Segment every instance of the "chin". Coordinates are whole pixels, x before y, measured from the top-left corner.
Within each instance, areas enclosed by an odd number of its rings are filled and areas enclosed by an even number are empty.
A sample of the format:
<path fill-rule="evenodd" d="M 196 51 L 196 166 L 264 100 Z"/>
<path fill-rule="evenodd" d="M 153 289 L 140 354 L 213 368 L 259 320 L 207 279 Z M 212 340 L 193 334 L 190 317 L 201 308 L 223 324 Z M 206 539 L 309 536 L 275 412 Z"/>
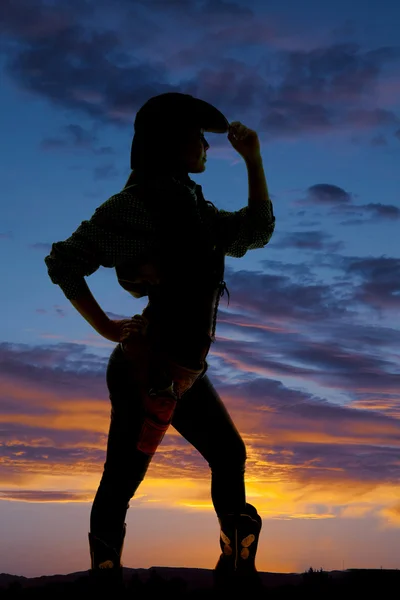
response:
<path fill-rule="evenodd" d="M 191 173 L 200 173 L 205 171 L 206 169 L 206 165 L 205 161 L 202 161 L 197 164 L 197 165 L 192 167 L 189 171 Z"/>

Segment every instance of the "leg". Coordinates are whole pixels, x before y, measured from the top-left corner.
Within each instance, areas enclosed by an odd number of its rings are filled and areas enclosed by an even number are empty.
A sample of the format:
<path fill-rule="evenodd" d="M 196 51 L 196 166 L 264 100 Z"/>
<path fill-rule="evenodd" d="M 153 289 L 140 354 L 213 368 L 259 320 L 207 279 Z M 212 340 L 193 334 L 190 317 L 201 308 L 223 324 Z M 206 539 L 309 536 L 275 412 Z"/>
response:
<path fill-rule="evenodd" d="M 254 506 L 246 503 L 244 478 L 246 457 L 245 445 L 229 414 L 215 389 L 206 376 L 196 382 L 178 403 L 172 422 L 175 428 L 200 452 L 210 465 L 212 476 L 212 498 L 221 528 L 220 535 L 220 545 L 222 552 L 214 572 L 215 589 L 221 589 L 225 594 L 232 583 L 235 594 L 241 589 L 241 583 L 245 591 L 262 589 L 261 581 L 255 567 L 255 559 L 262 522 Z"/>
<path fill-rule="evenodd" d="M 139 387 L 132 378 L 129 364 L 118 345 L 111 355 L 107 370 L 107 384 L 112 405 L 110 426 L 107 447 L 106 460 L 102 477 L 92 507 L 90 523 L 91 534 L 115 548 L 120 544 L 123 531 L 126 514 L 130 501 L 144 477 L 151 461 L 152 456 L 139 451 L 136 446 L 144 420 L 144 414 Z"/>
<path fill-rule="evenodd" d="M 204 376 L 196 382 L 190 390 L 179 400 L 171 423 L 185 439 L 196 448 L 209 464 L 211 471 L 211 494 L 214 507 L 218 516 L 224 513 L 240 513 L 246 506 L 244 475 L 245 471 L 246 451 L 244 443 L 227 410 L 208 377 Z"/>

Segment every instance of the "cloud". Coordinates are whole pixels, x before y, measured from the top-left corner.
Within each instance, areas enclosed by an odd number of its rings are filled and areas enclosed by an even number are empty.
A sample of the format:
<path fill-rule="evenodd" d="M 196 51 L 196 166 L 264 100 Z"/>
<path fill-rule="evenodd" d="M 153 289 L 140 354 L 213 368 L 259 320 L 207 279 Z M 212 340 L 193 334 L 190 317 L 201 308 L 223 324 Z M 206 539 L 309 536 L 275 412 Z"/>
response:
<path fill-rule="evenodd" d="M 384 219 L 396 220 L 400 218 L 400 208 L 396 206 L 379 203 L 370 203 L 361 207 L 364 211 L 372 213 L 372 217 L 376 217 Z"/>
<path fill-rule="evenodd" d="M 192 0 L 172 0 L 167 4 L 161 0 L 140 0 L 137 2 L 150 11 L 155 10 L 168 13 L 174 13 L 174 16 L 183 16 L 187 10 L 192 19 L 197 16 L 199 19 L 206 18 L 210 21 L 215 18 L 219 18 L 230 21 L 249 17 L 253 17 L 254 14 L 252 10 L 235 2 L 222 0 L 207 0 L 201 3 L 195 2 Z"/>
<path fill-rule="evenodd" d="M 73 20 L 69 11 L 76 9 L 79 5 L 79 16 L 83 17 L 85 13 L 85 3 L 80 3 L 73 0 L 67 0 L 62 7 L 49 5 L 39 0 L 3 0 L 2 4 L 4 11 L 4 18 L 2 18 L 0 25 L 3 34 L 28 40 L 38 40 L 47 35 L 56 35 L 64 30 L 70 25 Z"/>
<path fill-rule="evenodd" d="M 346 261 L 347 265 L 347 273 L 358 277 L 362 281 L 355 286 L 354 298 L 377 310 L 397 310 L 400 306 L 400 259 L 382 256 L 378 258 L 374 257 L 355 259 L 350 258 Z"/>
<path fill-rule="evenodd" d="M 61 307 L 57 305 L 54 305 L 53 308 L 56 315 L 57 316 L 63 318 L 67 315 L 67 311 Z M 49 310 L 41 308 L 38 308 L 34 311 L 40 314 L 48 314 Z"/>
<path fill-rule="evenodd" d="M 57 106 L 90 116 L 100 123 L 104 121 L 118 123 L 133 119 L 135 106 L 145 100 L 146 88 L 150 91 L 155 82 L 164 82 L 166 67 L 146 64 L 137 64 L 126 66 L 117 64 L 112 58 L 115 53 L 118 57 L 122 51 L 117 31 L 91 32 L 86 28 L 74 24 L 34 41 L 25 40 L 23 47 L 8 63 L 8 72 L 10 76 L 23 82 L 24 87 L 34 93 L 44 97 Z M 52 82 L 49 87 L 48 81 Z"/>
<path fill-rule="evenodd" d="M 281 57 L 280 63 L 282 76 L 280 83 L 268 92 L 264 98 L 267 103 L 266 114 L 261 121 L 262 129 L 272 137 L 276 135 L 292 137 L 306 132 L 312 134 L 330 131 L 360 130 L 388 126 L 398 123 L 399 119 L 393 111 L 382 107 L 368 106 L 369 96 L 378 84 L 385 65 L 398 60 L 399 52 L 394 48 L 379 48 L 373 51 L 364 52 L 355 44 L 337 44 L 332 46 L 316 48 L 306 51 L 291 51 Z"/>
<path fill-rule="evenodd" d="M 114 150 L 109 146 L 97 147 L 98 137 L 92 130 L 91 132 L 79 125 L 75 124 L 71 124 L 63 128 L 64 136 L 60 137 L 45 138 L 42 140 L 40 145 L 42 149 L 51 151 L 59 149 L 72 150 L 74 151 L 79 150 L 89 151 L 96 155 L 106 155 L 113 154 Z"/>
<path fill-rule="evenodd" d="M 214 350 L 227 368 L 228 377 L 232 377 L 240 382 L 243 372 L 256 377 L 278 379 L 290 387 L 304 388 L 316 386 L 326 397 L 341 403 L 351 404 L 355 400 L 366 398 L 375 398 L 375 403 L 371 402 L 369 407 L 385 405 L 386 398 L 400 397 L 397 388 L 397 364 L 395 360 L 377 356 L 374 348 L 366 344 L 361 349 L 357 344 L 357 338 L 344 339 L 340 344 L 328 328 L 319 330 L 316 324 L 312 328 L 308 322 L 303 334 L 287 325 L 287 329 L 246 325 L 247 338 L 244 342 L 230 339 L 220 339 L 218 347 Z M 225 327 L 244 327 L 239 319 L 225 320 Z M 312 339 L 318 332 L 323 341 Z M 343 324 L 342 331 L 344 336 L 346 328 Z M 390 402 L 386 406 L 390 410 Z"/>
<path fill-rule="evenodd" d="M 116 168 L 114 164 L 109 163 L 105 165 L 101 166 L 95 168 L 93 172 L 94 175 L 94 179 L 99 180 L 105 180 L 115 178 L 119 173 L 118 169 Z"/>
<path fill-rule="evenodd" d="M 282 235 L 280 240 L 274 242 L 276 247 L 281 248 L 294 248 L 305 251 L 315 251 L 336 252 L 343 247 L 343 243 L 339 241 L 330 241 L 333 236 L 330 235 L 321 231 L 306 231 L 302 232 L 293 232 Z"/>
<path fill-rule="evenodd" d="M 78 492 L 78 493 L 58 491 L 46 491 L 24 490 L 0 491 L 0 500 L 6 500 L 20 502 L 35 502 L 33 503 L 41 502 L 50 503 L 59 502 L 57 503 L 86 502 L 92 500 L 92 497 L 90 493 L 86 493 Z"/>
<path fill-rule="evenodd" d="M 248 449 L 249 493 L 265 499 L 267 490 L 280 498 L 279 502 L 261 500 L 261 508 L 274 518 L 318 518 L 340 514 L 341 506 L 357 509 L 361 497 L 370 510 L 377 510 L 379 490 L 386 485 L 386 499 L 381 503 L 389 509 L 393 500 L 392 482 L 398 475 L 396 448 L 399 444 L 398 395 L 394 355 L 400 341 L 400 332 L 393 329 L 357 323 L 353 317 L 348 298 L 343 302 L 337 290 L 344 288 L 347 295 L 353 288 L 355 278 L 372 274 L 371 266 L 358 264 L 359 259 L 330 255 L 331 266 L 341 273 L 344 280 L 338 287 L 319 284 L 313 261 L 305 265 L 269 263 L 273 274 L 226 270 L 232 300 L 228 308 L 222 306 L 216 344 L 212 348 L 210 377 L 237 424 Z M 90 501 L 100 479 L 107 438 L 110 405 L 105 382 L 107 359 L 96 354 L 94 348 L 72 343 L 55 343 L 35 347 L 22 344 L 0 344 L 1 433 L 0 486 L 3 500 L 34 502 Z M 171 427 L 153 462 L 143 502 L 160 501 L 160 493 L 168 505 L 209 507 L 209 466 L 195 449 Z M 187 482 L 196 481 L 196 492 Z"/>
<path fill-rule="evenodd" d="M 359 225 L 374 222 L 378 219 L 383 220 L 392 220 L 400 218 L 400 209 L 394 205 L 379 203 L 357 204 L 354 202 L 355 194 L 347 191 L 340 187 L 332 184 L 321 183 L 311 186 L 306 190 L 305 197 L 296 202 L 297 205 L 305 205 L 310 204 L 320 207 L 327 206 L 330 210 L 328 214 L 331 216 L 349 217 L 340 223 L 346 225 Z M 299 236 L 304 238 L 305 243 L 307 243 L 306 231 L 299 234 Z M 308 234 L 315 237 L 319 235 L 317 232 L 308 232 Z M 298 211 L 297 216 L 304 216 L 304 211 Z M 312 244 L 312 236 L 309 243 Z M 340 249 L 340 243 L 336 249 Z M 331 251 L 335 251 L 334 247 Z"/>
<path fill-rule="evenodd" d="M 258 262 L 265 272 L 271 271 L 286 274 L 294 280 L 298 280 L 300 279 L 305 283 L 315 282 L 315 275 L 311 266 L 303 261 L 299 263 L 292 263 L 269 259 L 262 259 Z"/>
<path fill-rule="evenodd" d="M 66 315 L 67 314 L 65 310 L 59 306 L 58 305 L 54 305 L 55 313 L 56 311 L 57 316 L 64 318 Z"/>
<path fill-rule="evenodd" d="M 307 200 L 313 203 L 320 204 L 342 204 L 349 204 L 352 200 L 352 194 L 340 187 L 332 184 L 320 183 L 322 184 L 316 184 L 308 188 L 307 193 Z"/>
<path fill-rule="evenodd" d="M 71 389 L 78 389 L 82 384 L 86 388 L 82 374 L 87 371 L 91 372 L 90 386 L 87 390 L 88 397 L 97 398 L 99 394 L 103 396 L 104 392 L 102 388 L 105 359 L 95 354 L 84 346 L 72 343 L 50 344 L 33 348 L 29 346 L 2 342 L 0 346 L 0 372 L 5 376 L 12 376 L 22 383 L 27 380 L 31 381 L 35 380 L 39 384 L 43 385 L 43 389 L 48 389 L 62 380 L 60 392 L 64 397 L 64 387 L 67 381 Z"/>
<path fill-rule="evenodd" d="M 391 303 L 396 306 L 396 291 L 399 279 L 396 272 L 397 260 L 391 259 L 364 263 L 363 259 L 333 255 L 324 256 L 318 255 L 314 263 L 316 268 L 333 269 L 337 273 L 326 286 L 319 283 L 316 275 L 309 275 L 307 285 L 302 280 L 302 270 L 292 269 L 292 277 L 242 271 L 234 273 L 227 272 L 227 281 L 231 296 L 229 309 L 221 305 L 217 331 L 218 342 L 214 350 L 218 356 L 218 365 L 222 365 L 224 376 L 240 381 L 244 373 L 262 377 L 280 378 L 287 386 L 317 386 L 328 397 L 340 402 L 367 401 L 393 414 L 393 398 L 398 398 L 396 348 L 400 342 L 400 332 L 394 328 L 383 327 L 382 323 L 374 325 L 374 315 L 380 314 L 377 307 Z M 274 264 L 272 269 L 279 272 L 278 265 Z M 269 261 L 263 261 L 267 268 Z"/>
<path fill-rule="evenodd" d="M 273 274 L 240 270 L 233 272 L 227 268 L 227 277 L 228 287 L 231 294 L 230 307 L 232 311 L 239 310 L 243 313 L 254 316 L 268 315 L 268 318 L 278 323 L 284 322 L 288 324 L 294 321 L 311 323 L 334 315 L 344 317 L 346 313 L 351 314 L 351 307 L 338 296 L 334 287 L 319 280 L 312 284 L 293 281 L 287 274 Z"/>
<path fill-rule="evenodd" d="M 304 49 L 281 49 L 288 44 L 288 34 L 283 23 L 278 26 L 239 4 L 219 1 L 204 3 L 186 2 L 184 11 L 181 3 L 142 2 L 139 10 L 133 10 L 129 2 L 120 2 L 111 19 L 106 4 L 88 2 L 83 5 L 70 0 L 63 8 L 51 7 L 36 0 L 34 6 L 36 18 L 44 16 L 40 26 L 28 26 L 26 2 L 19 2 L 20 10 L 11 9 L 2 27 L 10 40 L 6 65 L 8 75 L 25 89 L 43 97 L 58 107 L 91 117 L 97 124 L 108 123 L 125 126 L 133 121 L 135 111 L 151 96 L 168 91 L 184 91 L 210 100 L 228 114 L 260 114 L 258 129 L 266 138 L 365 129 L 369 130 L 395 125 L 400 122 L 390 107 L 370 104 L 374 93 L 393 65 L 397 64 L 399 53 L 396 48 L 382 47 L 364 51 L 355 44 L 336 44 Z M 249 43 L 264 44 L 268 40 L 268 52 L 257 68 L 231 56 Z M 57 137 L 44 140 L 44 147 L 65 148 L 65 139 Z M 178 25 L 182 32 L 178 49 L 171 41 Z M 170 84 L 171 68 L 180 84 Z M 197 71 L 188 77 L 187 68 L 197 64 Z M 91 9 L 94 14 L 91 25 L 86 18 Z M 110 23 L 109 28 L 96 26 L 97 22 Z"/>
<path fill-rule="evenodd" d="M 372 109 L 353 110 L 348 111 L 347 117 L 349 121 L 355 129 L 369 129 L 381 126 L 388 126 L 400 123 L 396 113 L 385 109 L 376 108 Z"/>
<path fill-rule="evenodd" d="M 10 232 L 0 232 L 0 240 L 2 239 L 4 240 L 9 239 L 13 239 L 13 233 L 9 231 Z"/>
<path fill-rule="evenodd" d="M 390 485 L 397 473 L 394 449 L 399 445 L 399 398 L 396 356 L 400 331 L 365 318 L 371 300 L 360 293 L 367 282 L 376 280 L 380 284 L 398 280 L 396 259 L 344 257 L 334 253 L 321 252 L 310 261 L 297 264 L 263 261 L 269 272 L 226 269 L 226 277 L 231 296 L 230 305 L 221 303 L 216 344 L 212 346 L 210 376 L 238 426 L 248 448 L 248 469 L 254 492 L 262 495 L 272 477 L 277 491 L 283 491 L 292 499 L 285 508 L 273 506 L 274 515 L 317 514 L 310 505 L 295 504 L 293 494 L 284 487 L 296 484 L 299 494 L 311 485 L 311 498 L 319 498 L 317 488 L 345 483 L 359 492 Z M 38 492 L 36 498 L 63 500 L 56 490 L 67 492 L 77 499 L 88 496 L 96 489 L 104 460 L 110 410 L 105 375 L 108 358 L 96 354 L 96 348 L 80 344 L 56 342 L 35 347 L 22 344 L 0 344 L 1 433 L 0 488 L 13 498 L 13 489 Z M 195 449 L 171 428 L 156 458 L 152 475 L 154 489 L 163 482 L 195 479 L 200 485 L 200 503 L 207 503 L 208 465 Z M 190 490 L 179 490 L 180 498 L 171 491 L 169 502 L 190 502 Z M 320 281 L 318 268 L 336 271 L 329 284 Z M 321 234 L 313 239 L 311 246 L 323 248 L 328 239 Z"/>

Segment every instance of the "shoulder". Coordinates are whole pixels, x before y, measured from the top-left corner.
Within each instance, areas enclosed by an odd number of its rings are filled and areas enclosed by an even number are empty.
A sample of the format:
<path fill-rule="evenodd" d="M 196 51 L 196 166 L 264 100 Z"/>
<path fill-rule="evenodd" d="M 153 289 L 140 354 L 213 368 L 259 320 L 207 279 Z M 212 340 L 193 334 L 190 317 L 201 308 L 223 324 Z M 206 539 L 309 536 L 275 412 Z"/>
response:
<path fill-rule="evenodd" d="M 112 195 L 95 210 L 99 212 L 104 212 L 118 210 L 145 210 L 144 201 L 142 196 L 136 186 L 134 187 L 124 189 L 117 193 Z"/>
<path fill-rule="evenodd" d="M 97 208 L 93 216 L 94 220 L 102 220 L 106 219 L 117 220 L 123 220 L 132 223 L 133 221 L 136 223 L 151 221 L 151 215 L 145 200 L 139 189 L 135 187 L 126 188 L 111 196 Z"/>

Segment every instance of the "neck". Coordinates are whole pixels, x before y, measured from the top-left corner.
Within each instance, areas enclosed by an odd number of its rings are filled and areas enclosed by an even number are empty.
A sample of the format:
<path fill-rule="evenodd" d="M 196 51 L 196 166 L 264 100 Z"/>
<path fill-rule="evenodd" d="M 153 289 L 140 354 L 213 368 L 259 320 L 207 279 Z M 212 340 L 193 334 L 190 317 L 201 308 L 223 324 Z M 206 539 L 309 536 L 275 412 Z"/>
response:
<path fill-rule="evenodd" d="M 124 187 L 129 187 L 127 186 L 133 185 L 138 178 L 146 177 L 155 178 L 170 179 L 174 178 L 184 183 L 191 181 L 188 172 L 182 169 L 161 169 L 150 166 L 146 167 L 136 168 L 132 170 Z"/>

